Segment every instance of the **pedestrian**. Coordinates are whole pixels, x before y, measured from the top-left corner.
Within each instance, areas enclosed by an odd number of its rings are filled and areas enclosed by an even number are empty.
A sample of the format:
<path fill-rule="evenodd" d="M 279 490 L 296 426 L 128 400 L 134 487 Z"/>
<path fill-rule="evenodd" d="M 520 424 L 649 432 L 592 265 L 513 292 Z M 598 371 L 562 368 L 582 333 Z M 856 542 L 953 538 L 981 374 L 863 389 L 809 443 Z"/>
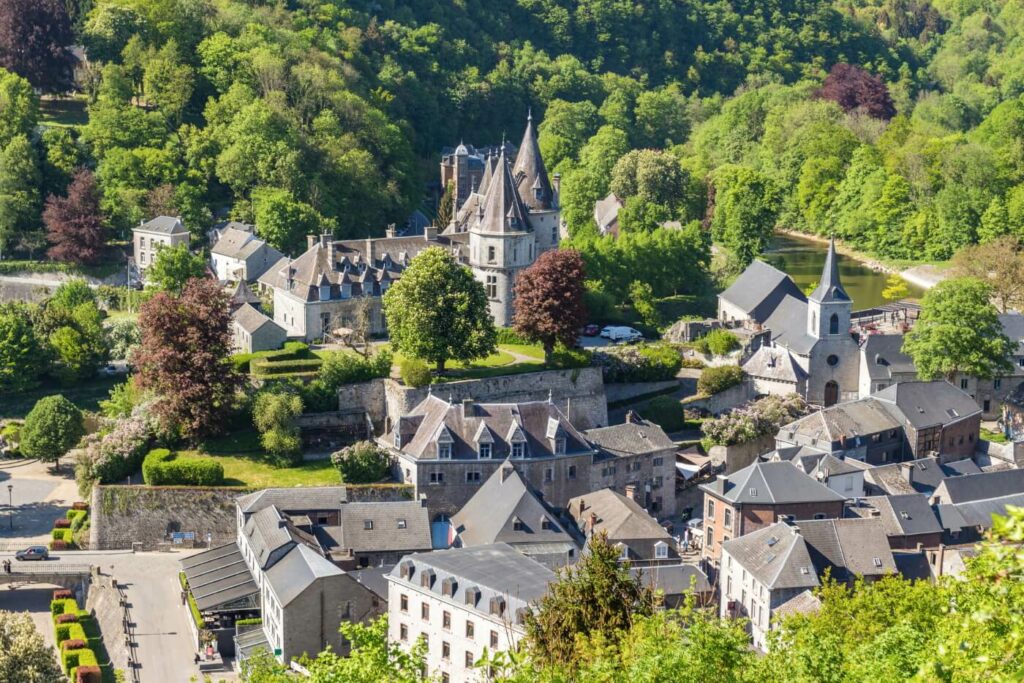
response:
<path fill-rule="evenodd" d="M 198 665 L 200 662 L 200 656 L 197 652 L 194 656 L 194 664 Z"/>
<path fill-rule="evenodd" d="M 181 604 L 185 606 L 187 598 L 186 594 L 186 591 L 183 589 L 180 594 Z"/>

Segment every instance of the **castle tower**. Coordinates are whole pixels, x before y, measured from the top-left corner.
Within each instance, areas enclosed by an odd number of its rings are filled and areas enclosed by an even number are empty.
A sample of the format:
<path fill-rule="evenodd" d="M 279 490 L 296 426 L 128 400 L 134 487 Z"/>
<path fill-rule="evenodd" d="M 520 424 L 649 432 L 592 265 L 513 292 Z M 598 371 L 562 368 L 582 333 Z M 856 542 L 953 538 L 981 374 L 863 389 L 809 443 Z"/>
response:
<path fill-rule="evenodd" d="M 558 246 L 559 239 L 560 211 L 557 195 L 553 189 L 546 170 L 540 150 L 531 112 L 527 119 L 527 125 L 512 170 L 518 192 L 529 211 L 530 224 L 536 235 L 537 247 L 541 252 Z"/>

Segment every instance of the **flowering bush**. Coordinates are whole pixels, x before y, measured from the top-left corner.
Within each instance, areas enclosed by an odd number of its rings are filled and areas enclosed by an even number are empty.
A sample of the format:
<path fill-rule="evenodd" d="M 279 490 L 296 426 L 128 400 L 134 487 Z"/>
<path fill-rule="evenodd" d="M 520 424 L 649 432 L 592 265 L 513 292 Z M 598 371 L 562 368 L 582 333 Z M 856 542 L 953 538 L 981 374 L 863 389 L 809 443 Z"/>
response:
<path fill-rule="evenodd" d="M 76 477 L 81 495 L 87 498 L 94 483 L 108 483 L 121 480 L 139 469 L 145 454 L 158 433 L 158 423 L 151 413 L 152 402 L 136 407 L 129 417 L 115 420 L 105 420 L 103 429 L 86 437 L 77 449 L 71 452 L 76 462 Z"/>
<path fill-rule="evenodd" d="M 808 409 L 804 401 L 794 393 L 786 396 L 769 396 L 748 404 L 718 418 L 705 420 L 701 426 L 704 437 L 702 442 L 706 449 L 716 444 L 726 446 L 749 442 L 761 436 L 773 434 L 783 425 L 807 413 Z"/>

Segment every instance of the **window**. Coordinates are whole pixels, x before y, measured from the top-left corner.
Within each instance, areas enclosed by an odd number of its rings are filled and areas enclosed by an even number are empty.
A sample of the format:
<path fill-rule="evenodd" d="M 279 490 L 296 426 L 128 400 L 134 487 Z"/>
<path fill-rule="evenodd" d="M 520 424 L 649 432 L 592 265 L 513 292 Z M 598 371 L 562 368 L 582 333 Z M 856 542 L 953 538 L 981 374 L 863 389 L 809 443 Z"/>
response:
<path fill-rule="evenodd" d="M 400 597 L 400 611 L 408 613 L 408 596 L 403 593 Z"/>
<path fill-rule="evenodd" d="M 465 653 L 464 662 L 465 668 L 473 668 L 475 661 L 475 657 L 471 651 L 466 651 Z"/>
<path fill-rule="evenodd" d="M 442 641 L 441 656 L 442 660 L 450 660 L 450 643 L 446 641 Z"/>
<path fill-rule="evenodd" d="M 424 602 L 421 605 L 421 619 L 426 620 L 424 621 L 429 621 L 430 615 L 430 609 L 428 604 Z"/>
<path fill-rule="evenodd" d="M 996 389 L 1000 389 L 1001 387 L 1001 382 L 1002 382 L 1001 378 L 995 378 L 993 381 L 993 388 Z"/>
<path fill-rule="evenodd" d="M 482 459 L 488 459 L 492 457 L 492 444 L 488 443 L 480 443 L 479 446 L 479 457 Z"/>
<path fill-rule="evenodd" d="M 519 519 L 515 518 L 513 522 L 513 531 L 524 531 L 524 526 L 523 522 Z"/>
<path fill-rule="evenodd" d="M 449 443 L 439 443 L 437 447 L 438 451 L 438 459 L 450 459 L 452 455 L 452 445 Z"/>
<path fill-rule="evenodd" d="M 707 509 L 707 513 L 706 515 L 708 519 L 714 519 L 714 511 L 715 513 L 714 504 L 714 500 L 708 500 Z"/>
<path fill-rule="evenodd" d="M 541 530 L 552 530 L 553 526 L 551 522 L 547 517 L 543 517 L 541 521 Z"/>
<path fill-rule="evenodd" d="M 473 640 L 475 632 L 475 627 L 473 622 L 467 620 L 465 624 L 465 638 Z"/>
<path fill-rule="evenodd" d="M 629 548 L 624 544 L 620 543 L 620 554 L 619 559 L 624 561 L 629 559 Z"/>
<path fill-rule="evenodd" d="M 826 361 L 829 366 L 834 367 L 839 364 L 839 357 L 833 354 L 827 357 Z M 832 332 L 833 335 L 837 332 Z"/>
<path fill-rule="evenodd" d="M 477 471 L 466 471 L 466 483 L 479 483 L 481 480 L 481 472 Z"/>
<path fill-rule="evenodd" d="M 829 334 L 834 335 L 839 334 L 839 318 L 838 314 L 834 313 L 830 316 L 829 327 Z"/>
<path fill-rule="evenodd" d="M 662 466 L 663 464 L 663 457 L 657 457 L 652 459 L 652 465 L 655 467 Z"/>
<path fill-rule="evenodd" d="M 489 299 L 497 299 L 497 277 L 489 274 L 486 278 L 486 294 Z"/>
<path fill-rule="evenodd" d="M 659 475 L 654 478 L 652 486 L 653 489 L 658 489 L 662 487 L 663 483 L 663 477 Z"/>
<path fill-rule="evenodd" d="M 399 639 L 402 641 L 408 641 L 408 628 L 406 624 L 401 624 L 399 630 Z"/>
<path fill-rule="evenodd" d="M 372 530 L 373 528 L 373 521 L 371 520 L 364 520 L 364 530 Z"/>
<path fill-rule="evenodd" d="M 140 262 L 144 264 L 145 262 L 146 264 L 146 253 L 144 252 L 143 251 L 140 255 Z"/>
<path fill-rule="evenodd" d="M 963 391 L 968 389 L 968 379 L 966 378 L 961 378 L 960 383 L 960 387 Z"/>
<path fill-rule="evenodd" d="M 406 529 L 407 527 L 407 523 L 406 519 L 398 519 L 397 522 L 397 528 L 400 529 Z"/>
<path fill-rule="evenodd" d="M 544 473 L 544 482 L 552 482 L 553 480 L 554 468 L 545 468 Z"/>
<path fill-rule="evenodd" d="M 559 238 L 557 223 L 556 225 L 552 227 L 552 235 L 551 239 L 553 244 L 556 244 L 558 241 L 558 236 Z"/>
<path fill-rule="evenodd" d="M 512 443 L 512 458 L 520 458 L 524 457 L 524 443 Z"/>
<path fill-rule="evenodd" d="M 577 475 L 576 465 L 570 465 L 567 469 L 567 479 L 575 479 Z"/>
<path fill-rule="evenodd" d="M 668 555 L 668 548 L 667 544 L 663 543 L 659 543 L 655 545 L 655 555 L 656 559 L 667 559 Z"/>
<path fill-rule="evenodd" d="M 729 508 L 725 508 L 723 514 L 723 521 L 725 529 L 732 529 L 732 510 Z"/>
<path fill-rule="evenodd" d="M 499 640 L 498 639 L 498 632 L 493 630 L 490 633 L 490 647 L 493 649 L 498 647 Z"/>
<path fill-rule="evenodd" d="M 442 616 L 442 628 L 447 631 L 450 631 L 451 627 L 451 614 L 447 611 L 443 611 Z"/>
<path fill-rule="evenodd" d="M 321 285 L 319 288 L 319 299 L 322 301 L 326 301 L 330 299 L 330 285 Z M 328 321 L 329 319 L 329 314 L 326 313 Z"/>
<path fill-rule="evenodd" d="M 555 441 L 555 453 L 558 455 L 564 455 L 566 452 L 566 438 L 557 438 Z"/>
<path fill-rule="evenodd" d="M 487 246 L 487 263 L 495 263 L 496 259 L 496 250 L 494 246 Z"/>
<path fill-rule="evenodd" d="M 827 518 L 826 514 L 824 513 L 815 513 L 813 517 L 816 520 L 823 520 Z"/>
<path fill-rule="evenodd" d="M 429 484 L 440 484 L 444 482 L 444 472 L 434 472 L 429 473 Z"/>
<path fill-rule="evenodd" d="M 713 547 L 713 528 L 709 527 L 708 526 L 706 534 L 706 546 L 710 551 Z"/>

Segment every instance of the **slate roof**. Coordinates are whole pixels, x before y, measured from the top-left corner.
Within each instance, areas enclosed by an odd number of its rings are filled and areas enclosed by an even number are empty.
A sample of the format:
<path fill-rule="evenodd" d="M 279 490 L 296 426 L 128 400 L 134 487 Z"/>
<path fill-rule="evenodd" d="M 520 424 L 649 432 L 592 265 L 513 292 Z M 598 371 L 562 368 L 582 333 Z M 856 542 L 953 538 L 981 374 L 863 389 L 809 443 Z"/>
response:
<path fill-rule="evenodd" d="M 437 439 L 443 434 L 452 439 L 452 459 L 478 459 L 478 439 L 492 442 L 492 458 L 502 460 L 510 456 L 513 439 L 525 438 L 525 458 L 554 456 L 554 447 L 547 435 L 554 425 L 558 435 L 566 438 L 566 454 L 590 453 L 592 449 L 586 438 L 577 430 L 553 403 L 542 401 L 515 403 L 451 403 L 431 394 L 407 415 L 396 421 L 395 429 L 403 435 L 401 451 L 406 455 L 419 459 L 437 459 Z M 407 442 L 404 436 L 412 436 Z"/>
<path fill-rule="evenodd" d="M 292 547 L 297 544 L 286 519 L 275 507 L 270 506 L 253 513 L 244 524 L 243 533 L 250 549 L 255 556 L 259 566 L 265 570 L 271 566 Z"/>
<path fill-rule="evenodd" d="M 430 523 L 427 508 L 419 501 L 399 501 L 395 502 L 358 502 L 348 503 L 341 507 L 341 524 L 336 526 L 322 526 L 316 528 L 315 535 L 325 549 L 356 552 L 423 551 L 431 549 Z"/>
<path fill-rule="evenodd" d="M 257 307 L 261 302 L 258 296 L 253 293 L 244 280 L 239 280 L 230 294 L 229 305 L 236 307 L 245 304 L 251 304 Z"/>
<path fill-rule="evenodd" d="M 210 610 L 258 593 L 259 589 L 252 576 L 238 546 L 234 542 L 198 553 L 182 560 L 181 565 L 188 581 L 189 588 L 200 610 Z"/>
<path fill-rule="evenodd" d="M 799 531 L 806 541 L 812 559 L 819 574 L 830 568 L 833 577 L 841 581 L 851 580 L 856 576 L 874 577 L 894 573 L 897 569 L 890 547 L 884 524 L 880 518 L 863 518 L 857 519 L 806 520 L 798 522 Z"/>
<path fill-rule="evenodd" d="M 250 232 L 233 227 L 229 227 L 220 233 L 220 238 L 211 248 L 211 253 L 237 259 L 243 259 L 257 248 L 265 243 Z M 250 246 L 255 243 L 254 247 Z"/>
<path fill-rule="evenodd" d="M 1017 343 L 1016 353 L 1019 355 L 1024 354 L 1024 314 L 1018 313 L 1008 313 L 999 315 L 999 320 L 1002 326 L 1003 331 L 1006 336 Z"/>
<path fill-rule="evenodd" d="M 648 567 L 634 567 L 630 569 L 630 573 L 634 578 L 639 577 L 647 585 L 662 592 L 665 596 L 680 595 L 692 590 L 698 594 L 710 591 L 712 587 L 705 573 L 696 566 L 689 564 L 678 564 L 676 565 L 656 565 Z"/>
<path fill-rule="evenodd" d="M 245 303 L 237 308 L 231 315 L 233 322 L 251 335 L 264 326 L 269 324 L 277 327 L 284 331 L 280 326 L 268 317 L 248 303 Z"/>
<path fill-rule="evenodd" d="M 674 540 L 668 532 L 635 501 L 609 488 L 606 488 L 569 499 L 567 509 L 581 527 L 587 524 L 591 514 L 596 514 L 597 522 L 592 531 L 606 533 L 611 543 L 644 540 L 655 542 L 662 541 L 672 545 Z"/>
<path fill-rule="evenodd" d="M 530 229 L 527 219 L 528 209 L 516 181 L 517 175 L 513 171 L 503 150 L 499 156 L 495 174 L 489 182 L 487 190 L 479 204 L 475 220 L 470 219 L 469 229 L 481 232 L 503 233 L 514 232 L 525 232 Z"/>
<path fill-rule="evenodd" d="M 797 594 L 774 609 L 774 612 L 779 618 L 794 614 L 809 614 L 817 612 L 821 606 L 821 601 L 809 588 Z"/>
<path fill-rule="evenodd" d="M 388 598 L 387 576 L 395 566 L 394 564 L 389 564 L 384 566 L 367 568 L 347 571 L 347 574 L 376 595 L 379 598 L 386 602 Z"/>
<path fill-rule="evenodd" d="M 790 525 L 783 523 L 775 523 L 751 533 L 723 542 L 722 551 L 726 552 L 758 581 L 769 589 L 816 588 L 820 583 L 804 538 Z"/>
<path fill-rule="evenodd" d="M 824 502 L 845 500 L 844 496 L 830 489 L 806 474 L 789 462 L 782 461 L 756 462 L 726 477 L 721 476 L 715 481 L 700 485 L 701 489 L 717 497 L 735 504 L 785 504 L 807 502 Z"/>
<path fill-rule="evenodd" d="M 676 449 L 676 445 L 667 435 L 660 426 L 654 423 L 634 417 L 632 421 L 610 426 L 587 430 L 582 433 L 586 440 L 603 454 L 619 457 L 624 457 Z"/>
<path fill-rule="evenodd" d="M 818 340 L 807 332 L 807 303 L 803 296 L 797 297 L 787 294 L 777 305 L 764 322 L 764 326 L 771 330 L 772 340 L 775 344 L 783 346 L 798 354 L 805 355 L 811 351 Z"/>
<path fill-rule="evenodd" d="M 925 457 L 915 460 L 878 466 L 865 470 L 865 480 L 882 490 L 886 495 L 917 493 L 931 494 L 945 478 L 982 472 L 973 460 L 969 458 L 944 464 L 939 463 L 936 458 Z M 913 484 L 907 481 L 904 470 L 908 465 L 913 467 Z"/>
<path fill-rule="evenodd" d="M 843 288 L 840 279 L 838 264 L 838 255 L 835 249 L 834 236 L 830 241 L 821 277 L 818 285 L 809 298 L 816 302 L 826 303 L 833 302 L 849 302 L 850 298 Z"/>
<path fill-rule="evenodd" d="M 764 323 L 772 312 L 776 309 L 784 297 L 788 296 L 800 301 L 807 301 L 800 289 L 787 274 L 760 260 L 754 260 L 727 289 L 718 296 L 745 311 L 755 321 Z M 806 327 L 805 319 L 800 327 Z"/>
<path fill-rule="evenodd" d="M 268 488 L 240 496 L 236 500 L 236 505 L 243 514 L 250 514 L 274 505 L 283 512 L 318 510 L 339 510 L 343 504 L 347 502 L 347 488 L 343 486 Z"/>
<path fill-rule="evenodd" d="M 546 210 L 552 208 L 554 196 L 541 153 L 533 123 L 532 114 L 528 114 L 527 125 L 512 170 L 512 175 L 516 182 L 518 193 L 526 205 L 532 210 Z"/>
<path fill-rule="evenodd" d="M 1024 492 L 1013 494 L 952 504 L 941 504 L 936 506 L 937 515 L 943 528 L 948 531 L 959 531 L 965 528 L 990 528 L 993 522 L 992 515 L 1007 516 L 1007 506 L 1024 507 Z"/>
<path fill-rule="evenodd" d="M 1024 469 L 1008 469 L 989 472 L 983 472 L 945 479 L 935 490 L 933 495 L 937 498 L 939 503 L 959 503 L 1012 495 L 1024 492 Z"/>
<path fill-rule="evenodd" d="M 895 373 L 904 374 L 917 372 L 911 358 L 902 352 L 903 335 L 891 335 L 873 334 L 868 335 L 862 346 L 863 366 L 872 380 L 889 380 Z"/>
<path fill-rule="evenodd" d="M 908 381 L 895 384 L 871 396 L 876 399 L 897 407 L 902 415 L 915 429 L 947 424 L 971 416 L 978 415 L 982 412 L 976 401 L 968 394 L 944 380 L 927 382 L 921 381 Z"/>
<path fill-rule="evenodd" d="M 282 606 L 288 605 L 320 578 L 345 575 L 342 570 L 308 546 L 303 544 L 298 544 L 265 572 L 265 576 Z"/>
<path fill-rule="evenodd" d="M 799 419 L 780 428 L 776 438 L 784 442 L 816 446 L 831 450 L 834 443 L 846 441 L 847 448 L 859 445 L 858 437 L 879 433 L 902 428 L 902 423 L 891 413 L 886 404 L 869 397 L 863 399 L 837 404 Z"/>
<path fill-rule="evenodd" d="M 454 590 L 450 600 L 465 608 L 488 614 L 491 598 L 503 598 L 506 603 L 504 617 L 511 620 L 519 609 L 535 604 L 546 592 L 549 584 L 557 579 L 556 574 L 548 568 L 518 552 L 507 544 L 500 544 L 453 549 L 407 555 L 388 575 L 389 581 L 423 590 L 421 575 L 426 570 L 434 570 L 434 578 L 428 590 L 441 597 L 445 579 L 454 578 Z M 479 589 L 479 598 L 467 604 L 466 593 L 468 589 Z M 413 567 L 413 575 L 407 578 L 402 577 L 403 567 Z"/>
<path fill-rule="evenodd" d="M 136 230 L 170 235 L 186 233 L 189 231 L 184 226 L 179 217 L 161 216 L 152 219 L 140 225 Z"/>
<path fill-rule="evenodd" d="M 605 198 L 597 200 L 594 207 L 594 218 L 600 231 L 604 231 L 618 220 L 618 212 L 623 206 L 623 202 L 613 193 L 609 193 Z"/>
<path fill-rule="evenodd" d="M 557 514 L 544 503 L 541 496 L 516 470 L 511 461 L 505 461 L 487 480 L 451 520 L 463 547 L 501 543 L 513 545 L 525 543 L 568 543 L 576 546 L 573 537 L 563 529 Z"/>
<path fill-rule="evenodd" d="M 848 508 L 850 514 L 870 517 L 872 508 L 878 511 L 878 515 L 888 536 L 913 536 L 938 533 L 942 531 L 934 510 L 929 503 L 928 498 L 922 494 L 907 494 L 903 495 L 867 497 L 862 499 L 864 505 Z"/>
<path fill-rule="evenodd" d="M 786 348 L 763 345 L 742 365 L 744 373 L 753 377 L 764 378 L 796 384 L 807 379 L 808 375 Z"/>
<path fill-rule="evenodd" d="M 816 479 L 819 472 L 825 477 L 837 476 L 866 471 L 860 467 L 854 465 L 848 460 L 844 458 L 839 458 L 831 454 L 827 454 L 818 459 L 813 469 L 808 474 Z"/>

